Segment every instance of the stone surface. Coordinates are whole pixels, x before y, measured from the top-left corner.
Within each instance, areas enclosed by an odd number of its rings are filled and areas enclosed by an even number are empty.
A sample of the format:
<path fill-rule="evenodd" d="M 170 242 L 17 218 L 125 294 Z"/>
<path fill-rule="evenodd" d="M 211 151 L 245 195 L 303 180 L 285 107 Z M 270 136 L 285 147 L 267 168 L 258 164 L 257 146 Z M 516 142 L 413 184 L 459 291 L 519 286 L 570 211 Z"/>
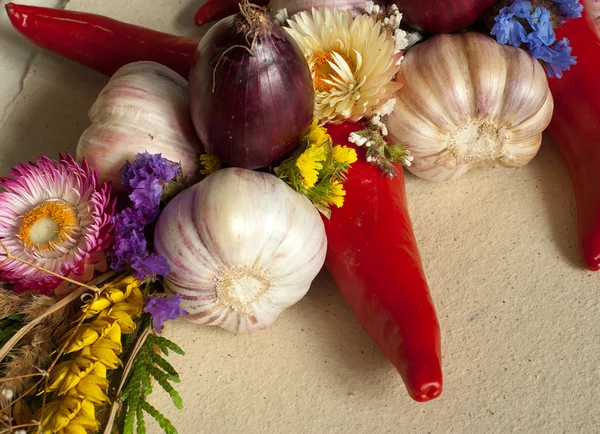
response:
<path fill-rule="evenodd" d="M 577 250 L 573 193 L 566 169 L 554 145 L 547 139 L 537 157 L 527 166 L 518 170 L 498 168 L 476 170 L 453 183 L 437 184 L 406 176 L 411 215 L 442 329 L 445 387 L 441 398 L 422 405 L 410 400 L 400 378 L 356 321 L 327 272 L 321 272 L 305 299 L 285 312 L 271 329 L 251 336 L 235 336 L 216 328 L 199 328 L 181 320 L 167 325 L 165 334 L 183 347 L 188 355 L 170 357 L 184 380 L 178 387 L 186 406 L 180 413 L 170 403 L 167 395 L 157 391 L 152 400 L 177 426 L 181 434 L 214 433 L 277 433 L 534 432 L 596 432 L 600 424 L 600 328 L 598 324 L 600 275 L 582 269 Z M 61 151 L 74 151 L 79 136 L 87 126 L 86 112 L 108 79 L 77 65 L 44 52 L 34 57 L 23 88 L 0 126 L 0 176 L 16 163 L 44 152 L 54 157 Z M 109 15 L 115 18 L 166 31 L 193 34 L 192 17 L 199 1 L 73 0 L 66 7 Z M 148 422 L 149 433 L 160 433 L 158 425 Z"/>

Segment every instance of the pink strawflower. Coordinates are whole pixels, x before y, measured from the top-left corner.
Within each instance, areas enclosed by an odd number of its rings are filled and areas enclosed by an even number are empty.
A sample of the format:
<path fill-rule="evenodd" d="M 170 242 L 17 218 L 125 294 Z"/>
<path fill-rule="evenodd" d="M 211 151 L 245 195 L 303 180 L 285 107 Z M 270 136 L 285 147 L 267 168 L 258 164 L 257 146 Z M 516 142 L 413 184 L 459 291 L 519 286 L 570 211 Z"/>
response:
<path fill-rule="evenodd" d="M 56 273 L 62 276 L 76 278 L 84 273 L 87 265 L 109 246 L 115 202 L 110 198 L 111 188 L 107 183 L 99 184 L 97 172 L 89 167 L 85 160 L 80 165 L 68 154 L 60 157 L 58 162 L 50 159 L 44 155 L 30 164 L 21 163 L 10 172 L 10 177 L 0 178 L 0 186 L 7 191 L 0 193 L 0 240 L 10 254 Z M 15 260 L 7 259 L 4 249 L 0 248 L 0 280 L 14 284 L 15 291 L 30 290 L 39 290 L 43 293 L 49 293 L 62 283 L 62 279 Z"/>

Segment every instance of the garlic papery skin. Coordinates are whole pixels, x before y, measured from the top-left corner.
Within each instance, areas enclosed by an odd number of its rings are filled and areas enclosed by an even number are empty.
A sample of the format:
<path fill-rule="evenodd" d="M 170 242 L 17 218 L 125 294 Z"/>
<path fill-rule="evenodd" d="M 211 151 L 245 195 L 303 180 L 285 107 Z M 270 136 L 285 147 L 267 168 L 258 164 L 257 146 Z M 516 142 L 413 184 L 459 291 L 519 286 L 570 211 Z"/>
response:
<path fill-rule="evenodd" d="M 121 188 L 120 169 L 127 160 L 132 161 L 137 153 L 147 151 L 152 154 L 160 153 L 164 158 L 181 163 L 184 174 L 194 180 L 199 167 L 199 155 L 203 152 L 201 143 L 195 132 L 189 111 L 187 82 L 179 75 L 165 66 L 152 62 L 138 62 L 124 66 L 115 73 L 99 95 L 88 115 L 92 125 L 85 130 L 79 141 L 77 149 L 77 160 L 86 159 L 90 166 L 98 170 L 101 181 L 112 181 L 113 190 Z"/>
<path fill-rule="evenodd" d="M 400 143 L 409 147 L 414 158 L 409 170 L 421 178 L 437 181 L 453 180 L 475 167 L 499 164 L 506 167 L 518 167 L 527 163 L 536 155 L 541 143 L 543 131 L 552 119 L 553 101 L 542 66 L 521 49 L 499 44 L 489 37 L 476 33 L 459 34 L 437 35 L 409 50 L 406 54 L 396 78 L 403 86 L 396 94 L 396 106 L 387 123 L 390 143 Z"/>
<path fill-rule="evenodd" d="M 336 8 L 340 10 L 350 10 L 354 16 L 365 13 L 365 8 L 366 0 L 271 0 L 268 6 L 274 14 L 283 9 L 286 9 L 288 18 L 299 12 L 306 11 L 310 12 L 314 8 L 318 9 L 323 8 Z"/>
<path fill-rule="evenodd" d="M 318 211 L 306 197 L 296 192 L 274 175 L 237 168 L 229 168 L 218 171 L 173 198 L 160 215 L 155 231 L 154 246 L 156 253 L 165 257 L 172 270 L 164 280 L 167 291 L 183 296 L 181 307 L 190 313 L 185 318 L 197 324 L 219 326 L 232 332 L 251 332 L 263 329 L 272 323 L 284 309 L 299 301 L 307 292 L 312 281 L 323 266 L 327 245 L 324 226 Z"/>

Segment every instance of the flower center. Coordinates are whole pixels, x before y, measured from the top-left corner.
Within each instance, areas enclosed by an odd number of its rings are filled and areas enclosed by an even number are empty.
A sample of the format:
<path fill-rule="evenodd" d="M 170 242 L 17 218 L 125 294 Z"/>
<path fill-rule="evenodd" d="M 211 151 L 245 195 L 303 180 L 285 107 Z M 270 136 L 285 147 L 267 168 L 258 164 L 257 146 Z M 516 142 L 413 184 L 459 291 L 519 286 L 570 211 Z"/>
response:
<path fill-rule="evenodd" d="M 69 238 L 73 237 L 77 226 L 79 222 L 77 216 L 76 210 L 68 203 L 60 201 L 48 201 L 39 205 L 25 215 L 21 224 L 19 231 L 20 236 L 26 246 L 30 248 L 36 248 L 40 250 L 51 250 L 54 244 L 62 242 Z"/>
<path fill-rule="evenodd" d="M 314 54 L 310 59 L 309 64 L 311 68 L 311 72 L 313 77 L 314 87 L 316 91 L 326 92 L 331 90 L 335 86 L 327 81 L 334 81 L 335 78 L 344 80 L 339 74 L 331 65 L 331 63 L 335 64 L 339 69 L 345 70 L 354 71 L 355 67 L 354 63 L 350 58 L 345 55 L 335 51 L 325 52 L 321 51 Z M 341 64 L 343 60 L 345 64 Z"/>

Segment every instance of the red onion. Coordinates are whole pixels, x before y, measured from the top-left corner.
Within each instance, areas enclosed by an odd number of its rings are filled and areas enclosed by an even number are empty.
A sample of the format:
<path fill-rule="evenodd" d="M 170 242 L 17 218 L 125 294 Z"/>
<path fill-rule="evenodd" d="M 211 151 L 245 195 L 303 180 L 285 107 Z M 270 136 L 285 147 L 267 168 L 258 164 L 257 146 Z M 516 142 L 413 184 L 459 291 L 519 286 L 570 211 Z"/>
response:
<path fill-rule="evenodd" d="M 254 169 L 266 167 L 287 157 L 298 145 L 312 118 L 314 102 L 314 94 L 311 75 L 308 66 L 300 49 L 290 36 L 269 17 L 268 10 L 245 2 L 240 5 L 240 13 L 223 19 L 210 29 L 200 43 L 189 80 L 190 104 L 194 126 L 207 151 L 216 156 L 226 165 Z"/>
<path fill-rule="evenodd" d="M 472 25 L 493 5 L 496 3 L 496 0 L 422 0 L 418 1 L 412 0 L 395 0 L 396 5 L 403 14 L 403 21 L 419 30 L 434 33 L 450 33 Z"/>

